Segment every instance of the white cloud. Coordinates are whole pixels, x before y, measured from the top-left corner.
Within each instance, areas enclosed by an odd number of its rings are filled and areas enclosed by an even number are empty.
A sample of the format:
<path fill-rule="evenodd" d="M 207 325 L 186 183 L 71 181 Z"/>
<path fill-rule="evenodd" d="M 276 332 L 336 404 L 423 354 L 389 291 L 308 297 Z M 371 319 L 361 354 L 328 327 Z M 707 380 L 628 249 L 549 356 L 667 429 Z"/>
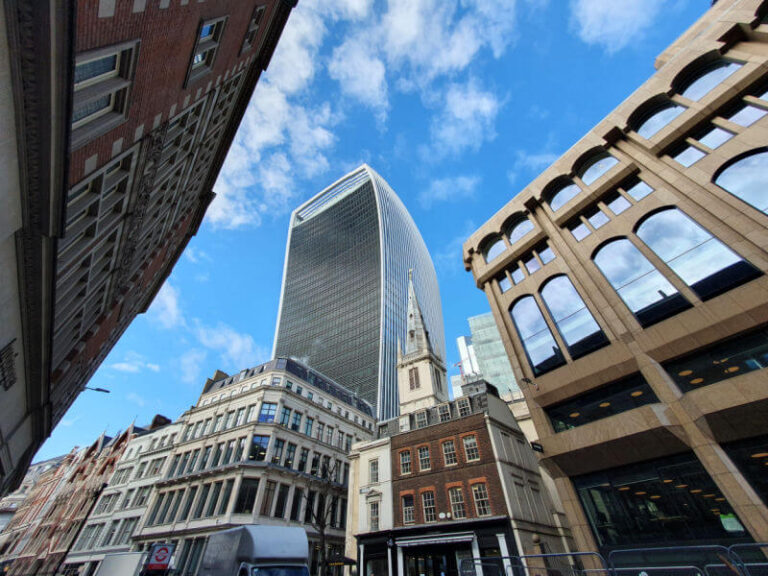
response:
<path fill-rule="evenodd" d="M 560 156 L 560 154 L 547 152 L 531 153 L 526 151 L 518 150 L 512 167 L 507 173 L 508 181 L 513 184 L 517 182 L 518 176 L 521 172 L 527 174 L 529 178 L 533 178 L 537 177 L 539 173 L 543 171 L 556 161 Z"/>
<path fill-rule="evenodd" d="M 81 418 L 81 416 L 75 416 L 71 418 L 65 418 L 60 421 L 59 425 L 63 427 L 70 427 L 77 423 Z"/>
<path fill-rule="evenodd" d="M 446 92 L 441 112 L 434 118 L 431 126 L 432 146 L 430 153 L 442 157 L 448 155 L 457 155 L 467 150 L 477 150 L 484 141 L 495 139 L 494 123 L 501 104 L 494 94 L 479 87 L 473 78 L 463 84 L 454 83 L 449 86 Z"/>
<path fill-rule="evenodd" d="M 182 315 L 179 304 L 179 291 L 168 281 L 166 281 L 155 298 L 148 312 L 149 317 L 155 322 L 165 329 L 173 329 L 184 325 L 185 321 Z"/>
<path fill-rule="evenodd" d="M 126 395 L 126 399 L 140 406 L 141 407 L 145 406 L 146 402 L 144 398 L 136 393 L 132 392 Z"/>
<path fill-rule="evenodd" d="M 446 243 L 442 245 L 441 249 L 433 253 L 433 259 L 438 272 L 444 275 L 453 275 L 459 272 L 463 272 L 462 250 L 463 244 L 477 228 L 472 220 L 464 222 L 463 231 L 452 238 Z"/>
<path fill-rule="evenodd" d="M 188 246 L 184 251 L 183 256 L 189 261 L 194 264 L 197 264 L 203 262 L 211 262 L 212 260 L 210 256 L 206 252 L 202 250 L 196 249 L 194 247 Z"/>
<path fill-rule="evenodd" d="M 349 38 L 334 50 L 329 66 L 329 73 L 331 77 L 339 82 L 342 93 L 352 97 L 373 110 L 380 125 L 386 120 L 388 105 L 388 90 L 385 64 L 377 54 L 367 35 L 360 34 Z"/>
<path fill-rule="evenodd" d="M 195 384 L 199 382 L 202 365 L 207 357 L 207 351 L 199 349 L 190 349 L 182 355 L 179 361 L 181 376 L 181 380 L 188 384 Z"/>
<path fill-rule="evenodd" d="M 433 180 L 429 187 L 420 193 L 419 198 L 422 207 L 429 208 L 434 202 L 451 202 L 463 199 L 469 199 L 474 197 L 481 180 L 480 176 L 459 176 Z"/>
<path fill-rule="evenodd" d="M 159 364 L 147 362 L 144 356 L 132 351 L 128 351 L 125 355 L 123 360 L 109 365 L 111 369 L 121 372 L 130 373 L 138 373 L 144 370 L 148 370 L 154 372 L 159 372 L 160 368 Z"/>
<path fill-rule="evenodd" d="M 619 3 L 615 0 L 571 0 L 570 4 L 571 12 L 571 22 L 581 40 L 587 44 L 600 46 L 609 54 L 617 52 L 633 42 L 639 39 L 650 26 L 658 14 L 664 0 L 623 0 Z"/>
<path fill-rule="evenodd" d="M 215 326 L 206 326 L 196 322 L 195 333 L 201 345 L 208 349 L 219 353 L 220 359 L 224 364 L 223 369 L 238 370 L 249 367 L 269 358 L 269 351 L 262 347 L 258 346 L 250 335 L 238 332 L 231 327 L 223 323 L 219 323 Z"/>

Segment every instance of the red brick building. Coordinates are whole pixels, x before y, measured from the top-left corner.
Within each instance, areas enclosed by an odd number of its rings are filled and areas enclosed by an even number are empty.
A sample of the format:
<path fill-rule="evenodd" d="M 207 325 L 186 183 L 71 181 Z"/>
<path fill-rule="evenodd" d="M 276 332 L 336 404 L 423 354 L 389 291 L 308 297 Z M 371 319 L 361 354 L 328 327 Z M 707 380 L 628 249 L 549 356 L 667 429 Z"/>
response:
<path fill-rule="evenodd" d="M 9 128 L 0 145 L 0 158 L 12 169 L 0 185 L 0 266 L 6 273 L 0 281 L 0 297 L 7 312 L 0 327 L 0 494 L 17 486 L 40 443 L 47 437 L 135 316 L 146 310 L 199 225 L 214 195 L 213 186 L 262 70 L 266 68 L 296 0 L 5 0 L 0 39 L 8 46 L 0 60 L 4 98 L 0 98 L 0 126 Z"/>

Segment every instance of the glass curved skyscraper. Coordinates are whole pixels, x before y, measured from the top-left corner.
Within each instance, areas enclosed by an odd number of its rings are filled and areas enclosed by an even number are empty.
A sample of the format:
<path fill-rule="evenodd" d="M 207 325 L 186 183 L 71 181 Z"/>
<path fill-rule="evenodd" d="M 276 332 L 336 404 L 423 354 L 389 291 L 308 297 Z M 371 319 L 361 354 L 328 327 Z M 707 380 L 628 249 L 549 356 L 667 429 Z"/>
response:
<path fill-rule="evenodd" d="M 408 272 L 412 268 L 417 295 L 434 350 L 441 359 L 445 358 L 442 311 L 435 269 L 421 234 L 402 202 L 385 180 L 367 165 L 362 165 L 296 209 L 291 216 L 273 355 L 294 357 L 338 382 L 376 406 L 378 418 L 389 418 L 399 414 L 396 369 L 398 339 L 405 342 Z"/>

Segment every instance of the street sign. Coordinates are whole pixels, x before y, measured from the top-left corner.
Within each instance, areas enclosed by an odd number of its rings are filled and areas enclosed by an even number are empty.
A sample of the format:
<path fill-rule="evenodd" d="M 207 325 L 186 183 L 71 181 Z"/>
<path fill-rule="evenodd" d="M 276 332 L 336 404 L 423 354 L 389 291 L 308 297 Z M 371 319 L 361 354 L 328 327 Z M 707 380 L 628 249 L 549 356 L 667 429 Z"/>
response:
<path fill-rule="evenodd" d="M 146 570 L 167 570 L 176 544 L 168 543 L 157 543 L 152 546 L 146 566 Z"/>

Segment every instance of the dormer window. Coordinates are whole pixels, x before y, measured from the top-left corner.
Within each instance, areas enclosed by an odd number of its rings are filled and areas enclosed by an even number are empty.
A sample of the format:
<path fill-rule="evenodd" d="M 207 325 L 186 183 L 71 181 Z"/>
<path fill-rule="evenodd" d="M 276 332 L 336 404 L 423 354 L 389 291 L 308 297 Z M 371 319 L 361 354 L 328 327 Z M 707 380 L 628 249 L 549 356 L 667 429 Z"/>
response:
<path fill-rule="evenodd" d="M 211 71 L 217 54 L 226 21 L 226 16 L 218 19 L 205 21 L 201 22 L 192 57 L 184 86 L 185 89 L 192 83 Z"/>

